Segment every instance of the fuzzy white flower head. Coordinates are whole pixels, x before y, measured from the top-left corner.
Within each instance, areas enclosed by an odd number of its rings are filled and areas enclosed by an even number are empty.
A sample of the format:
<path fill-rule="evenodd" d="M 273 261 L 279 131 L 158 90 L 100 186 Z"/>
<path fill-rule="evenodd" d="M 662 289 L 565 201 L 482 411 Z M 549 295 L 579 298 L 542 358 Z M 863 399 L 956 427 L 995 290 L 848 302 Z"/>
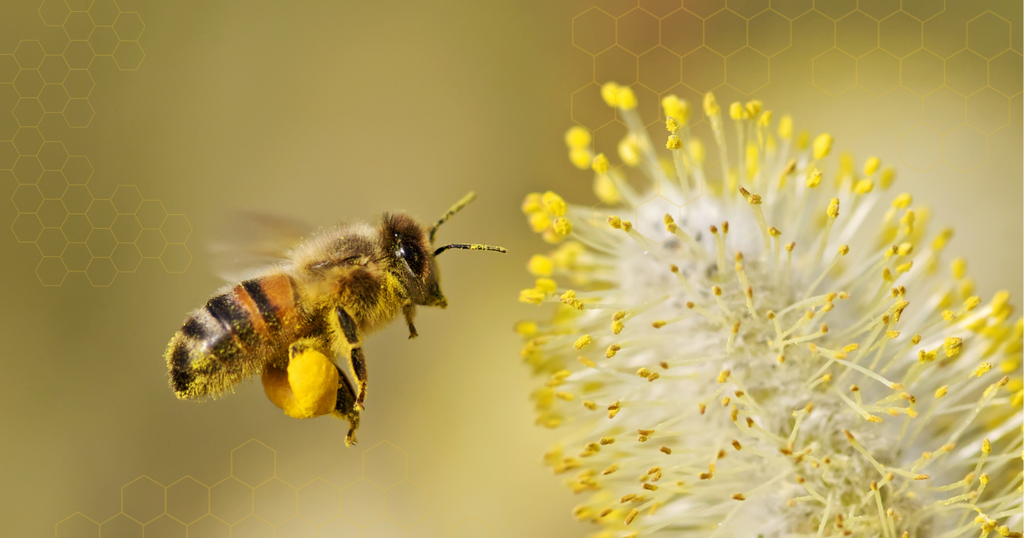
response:
<path fill-rule="evenodd" d="M 534 393 L 540 424 L 563 431 L 561 442 L 544 458 L 583 499 L 573 515 L 601 526 L 600 536 L 826 536 L 935 537 L 1020 535 L 1022 470 L 1021 357 L 1023 326 L 1002 292 L 986 304 L 976 297 L 963 260 L 954 260 L 950 279 L 940 267 L 940 256 L 953 232 L 926 233 L 928 213 L 906 194 L 888 194 L 895 173 L 871 157 L 859 171 L 848 156 L 833 165 L 831 135 L 794 136 L 792 119 L 783 116 L 775 125 L 758 100 L 729 107 L 736 144 L 728 144 L 721 109 L 710 93 L 702 103 L 721 158 L 722 182 L 704 178 L 705 147 L 688 130 L 689 104 L 673 96 L 665 99 L 668 154 L 657 151 L 637 113 L 635 99 L 622 99 L 623 89 L 609 84 L 602 93 L 633 132 L 618 147 L 627 167 L 613 168 L 605 156 L 591 154 L 589 132 L 573 127 L 566 136 L 572 161 L 581 168 L 590 159 L 600 204 L 593 208 L 568 204 L 555 193 L 530 194 L 522 206 L 533 229 L 558 247 L 548 255 L 533 256 L 527 269 L 539 279 L 519 297 L 524 303 L 555 304 L 550 321 L 521 321 L 516 330 L 527 339 L 521 355 L 547 382 Z M 625 178 L 634 168 L 648 177 L 648 186 L 637 191 Z"/>

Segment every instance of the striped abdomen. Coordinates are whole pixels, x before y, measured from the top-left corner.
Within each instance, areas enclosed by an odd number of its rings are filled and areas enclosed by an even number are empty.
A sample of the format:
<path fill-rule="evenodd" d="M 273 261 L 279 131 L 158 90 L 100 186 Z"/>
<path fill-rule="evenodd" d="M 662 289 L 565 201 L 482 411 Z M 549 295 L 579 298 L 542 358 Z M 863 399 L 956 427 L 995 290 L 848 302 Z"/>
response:
<path fill-rule="evenodd" d="M 261 371 L 267 360 L 281 351 L 296 330 L 299 319 L 297 306 L 298 294 L 295 282 L 286 274 L 275 274 L 242 282 L 224 293 L 211 298 L 204 307 L 195 311 L 171 340 L 166 355 L 172 389 L 179 398 L 193 398 L 222 393 L 240 381 Z"/>

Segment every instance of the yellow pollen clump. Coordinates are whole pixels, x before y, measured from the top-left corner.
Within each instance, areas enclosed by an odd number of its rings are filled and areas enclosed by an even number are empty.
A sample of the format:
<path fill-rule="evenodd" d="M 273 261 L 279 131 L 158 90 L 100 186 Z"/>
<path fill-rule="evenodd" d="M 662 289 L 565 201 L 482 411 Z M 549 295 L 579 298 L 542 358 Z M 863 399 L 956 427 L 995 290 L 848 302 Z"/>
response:
<path fill-rule="evenodd" d="M 831 151 L 833 141 L 833 137 L 827 133 L 823 133 L 814 140 L 813 147 L 813 157 L 816 159 L 822 159 L 827 156 L 828 156 Z"/>
<path fill-rule="evenodd" d="M 541 201 L 549 213 L 555 216 L 562 216 L 565 214 L 567 207 L 563 198 L 552 191 L 547 191 L 542 196 Z"/>
<path fill-rule="evenodd" d="M 665 115 L 675 119 L 681 125 L 687 124 L 690 116 L 690 106 L 687 101 L 679 98 L 673 94 L 663 98 L 661 102 Z"/>
<path fill-rule="evenodd" d="M 880 166 L 880 158 L 873 156 L 867 159 L 865 163 L 863 171 L 865 175 L 870 176 L 874 174 L 878 170 Z"/>
<path fill-rule="evenodd" d="M 730 118 L 734 120 L 739 120 L 744 118 L 745 112 L 742 103 L 738 102 L 734 102 L 730 104 L 729 112 Z"/>
<path fill-rule="evenodd" d="M 632 89 L 629 87 L 620 87 L 616 99 L 616 103 L 619 108 L 623 110 L 630 110 L 635 109 L 638 103 L 636 96 Z"/>
<path fill-rule="evenodd" d="M 582 148 L 588 146 L 591 142 L 591 134 L 589 130 L 581 126 L 573 126 L 565 132 L 565 143 L 570 148 Z"/>
<path fill-rule="evenodd" d="M 704 95 L 703 102 L 703 107 L 704 111 L 707 116 L 717 116 L 720 112 L 720 108 L 712 92 L 708 92 Z"/>
<path fill-rule="evenodd" d="M 780 138 L 787 141 L 792 139 L 794 130 L 792 117 L 789 115 L 783 115 L 778 124 L 777 132 Z"/>
<path fill-rule="evenodd" d="M 591 163 L 592 155 L 588 148 L 571 148 L 569 152 L 569 158 L 571 163 L 577 168 L 581 170 L 585 170 L 589 168 Z"/>
<path fill-rule="evenodd" d="M 807 187 L 811 188 L 815 188 L 821 183 L 822 173 L 818 169 L 814 169 L 811 173 L 807 178 L 806 183 Z"/>
<path fill-rule="evenodd" d="M 593 157 L 592 161 L 591 166 L 594 171 L 599 174 L 606 174 L 609 169 L 609 162 L 606 156 L 602 152 Z"/>
<path fill-rule="evenodd" d="M 528 262 L 527 267 L 528 271 L 535 276 L 541 276 L 546 277 L 552 274 L 554 267 L 554 263 L 550 257 L 537 254 L 539 255 L 533 255 Z"/>
<path fill-rule="evenodd" d="M 827 209 L 827 215 L 832 218 L 838 217 L 839 213 L 839 198 L 832 198 Z"/>
<path fill-rule="evenodd" d="M 613 82 L 608 82 L 601 86 L 600 93 L 602 98 L 608 107 L 617 107 L 617 100 L 619 93 L 619 85 Z"/>
<path fill-rule="evenodd" d="M 980 377 L 986 373 L 992 370 L 993 366 L 990 362 L 984 362 L 977 367 L 971 374 L 970 377 Z"/>
<path fill-rule="evenodd" d="M 554 229 L 558 234 L 563 235 L 569 235 L 572 231 L 572 225 L 567 219 L 563 217 L 559 217 L 554 221 L 553 225 Z"/>
<path fill-rule="evenodd" d="M 591 343 L 592 339 L 591 339 L 590 335 L 583 335 L 577 339 L 573 345 L 574 349 L 578 350 L 582 349 Z"/>
<path fill-rule="evenodd" d="M 666 148 L 672 150 L 678 150 L 682 148 L 682 144 L 681 139 L 677 136 L 673 134 L 669 136 L 666 144 Z"/>

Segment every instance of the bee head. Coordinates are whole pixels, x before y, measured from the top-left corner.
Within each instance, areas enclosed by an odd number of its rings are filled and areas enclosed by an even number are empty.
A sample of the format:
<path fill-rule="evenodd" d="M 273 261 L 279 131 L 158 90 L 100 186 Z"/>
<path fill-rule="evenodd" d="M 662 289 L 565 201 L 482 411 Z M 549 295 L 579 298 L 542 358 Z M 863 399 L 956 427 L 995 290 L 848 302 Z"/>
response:
<path fill-rule="evenodd" d="M 446 307 L 447 301 L 440 288 L 436 257 L 448 249 L 482 250 L 506 253 L 505 248 L 487 245 L 458 243 L 445 245 L 434 249 L 433 244 L 437 229 L 450 218 L 474 199 L 475 194 L 470 192 L 454 205 L 430 229 L 425 229 L 405 214 L 385 215 L 381 226 L 382 240 L 388 256 L 393 256 L 398 266 L 396 270 L 406 287 L 414 303 L 418 305 Z"/>
<path fill-rule="evenodd" d="M 383 218 L 381 228 L 381 243 L 385 249 L 384 256 L 393 260 L 395 275 L 401 280 L 413 303 L 418 305 L 446 307 L 447 302 L 440 288 L 438 272 L 426 230 L 408 215 L 400 214 L 386 214 Z"/>

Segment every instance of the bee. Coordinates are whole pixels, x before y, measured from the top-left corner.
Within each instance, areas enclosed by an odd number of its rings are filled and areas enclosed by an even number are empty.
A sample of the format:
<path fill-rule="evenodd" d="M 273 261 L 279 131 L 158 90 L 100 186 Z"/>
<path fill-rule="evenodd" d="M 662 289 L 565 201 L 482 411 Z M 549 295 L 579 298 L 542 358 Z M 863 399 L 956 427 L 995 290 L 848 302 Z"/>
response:
<path fill-rule="evenodd" d="M 488 245 L 456 243 L 433 247 L 437 229 L 475 197 L 472 191 L 457 202 L 432 227 L 424 227 L 404 213 L 384 214 L 376 228 L 362 222 L 341 225 L 317 233 L 290 249 L 282 261 L 264 268 L 239 283 L 221 289 L 206 305 L 189 313 L 187 320 L 170 341 L 165 354 L 171 389 L 179 399 L 193 400 L 224 395 L 245 379 L 262 374 L 268 397 L 283 408 L 269 386 L 306 357 L 330 357 L 324 363 L 332 380 L 336 370 L 338 387 L 330 386 L 326 411 L 350 422 L 345 444 L 352 447 L 367 392 L 367 366 L 362 346 L 364 337 L 403 314 L 411 339 L 418 335 L 413 321 L 417 305 L 446 308 L 447 301 L 441 289 L 436 257 L 450 249 L 484 250 L 505 253 L 507 249 Z M 336 365 L 346 361 L 354 383 Z"/>

